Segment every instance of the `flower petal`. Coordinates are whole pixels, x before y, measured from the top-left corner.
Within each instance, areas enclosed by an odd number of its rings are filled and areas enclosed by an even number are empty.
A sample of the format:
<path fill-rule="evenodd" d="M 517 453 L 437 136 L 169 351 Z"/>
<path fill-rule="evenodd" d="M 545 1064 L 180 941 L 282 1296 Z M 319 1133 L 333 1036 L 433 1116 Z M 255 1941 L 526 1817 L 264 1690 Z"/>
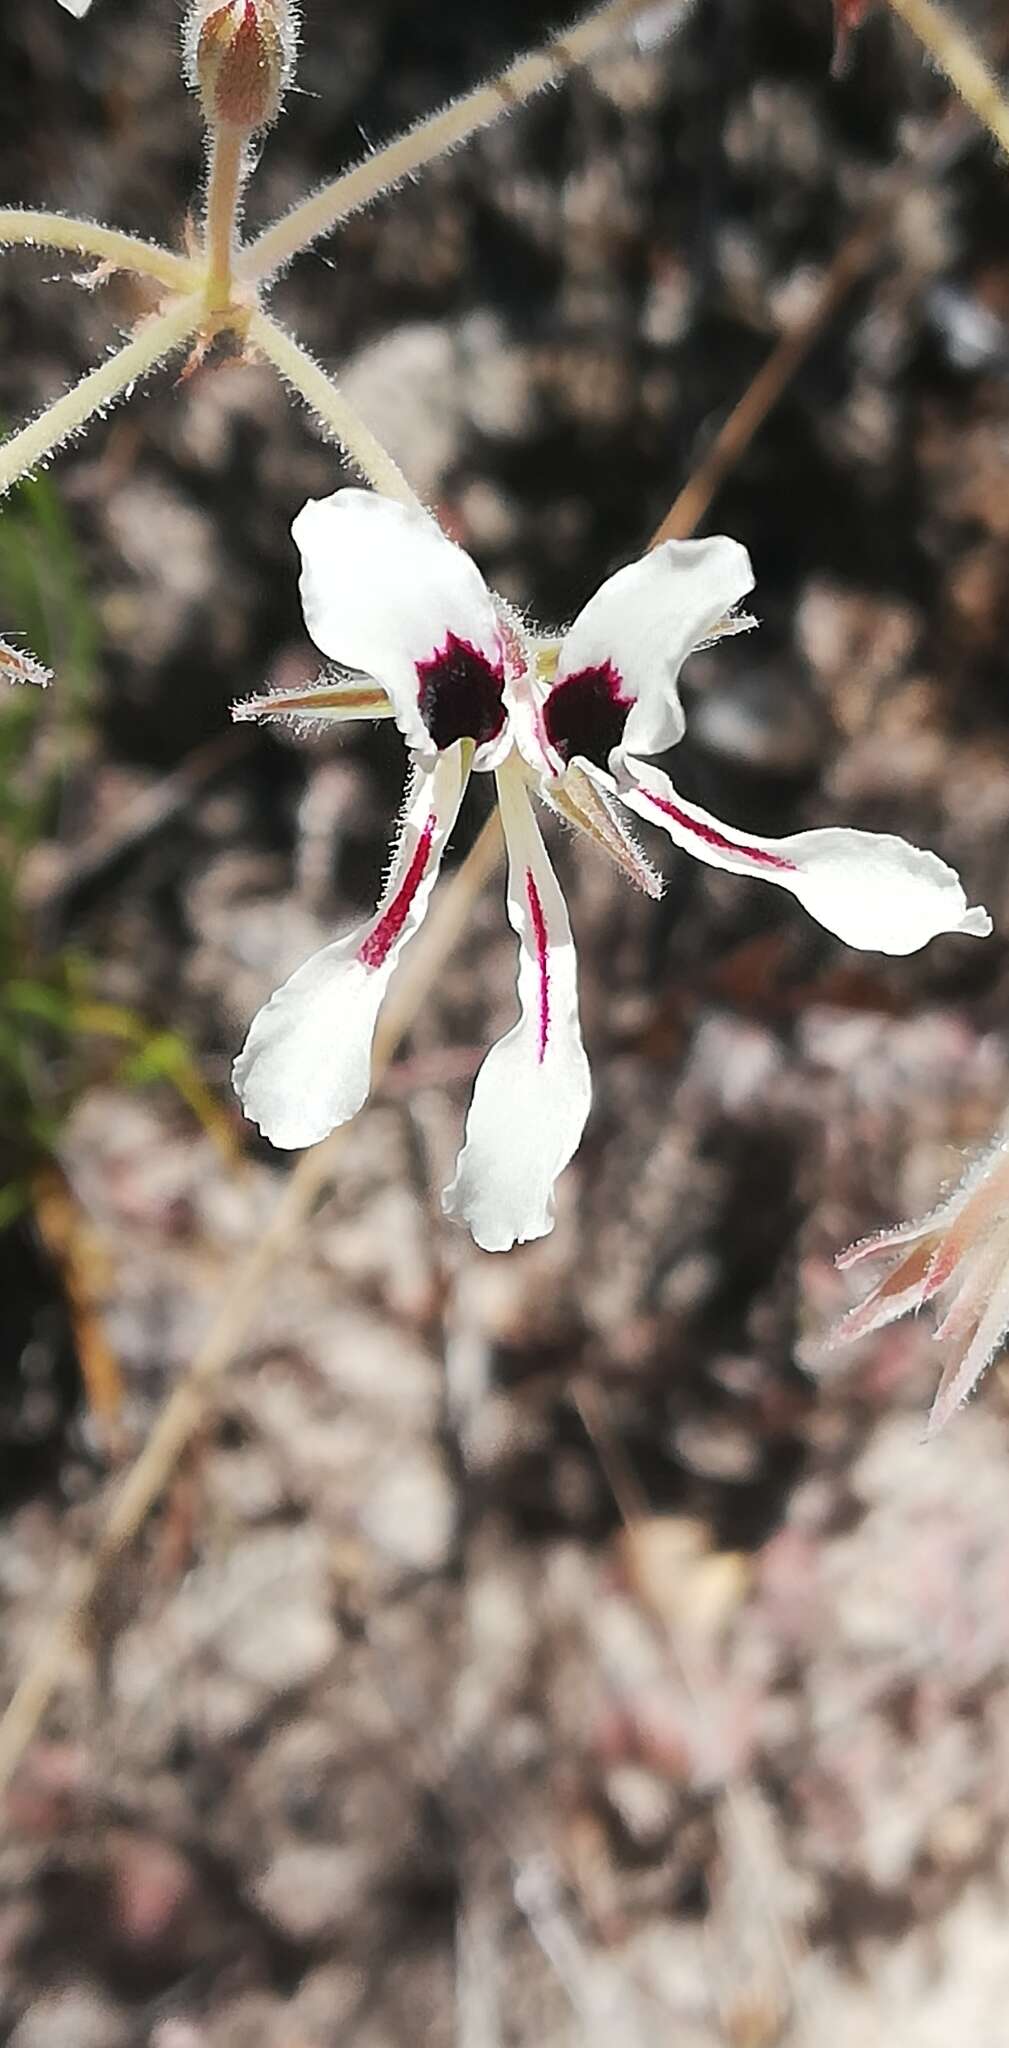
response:
<path fill-rule="evenodd" d="M 423 920 L 445 845 L 457 814 L 467 776 L 471 750 L 459 744 L 439 758 L 433 771 L 418 770 L 406 800 L 402 830 L 381 904 L 372 920 L 310 957 L 257 1013 L 233 1070 L 234 1084 L 246 1114 L 275 1146 L 293 1150 L 316 1143 L 358 1112 L 369 1091 L 372 1041 L 379 1008 L 397 960 Z"/>
<path fill-rule="evenodd" d="M 345 488 L 323 501 L 309 500 L 293 523 L 292 533 L 302 555 L 301 596 L 307 628 L 318 648 L 341 665 L 373 677 L 387 692 L 407 744 L 425 756 L 465 735 L 482 744 L 478 765 L 487 765 L 507 739 L 503 706 L 503 650 L 497 618 L 487 587 L 471 558 L 444 535 L 430 515 L 368 491 Z M 434 736 L 423 715 L 422 699 L 431 682 L 431 665 L 446 662 L 453 667 L 455 694 L 478 699 L 483 686 L 489 702 L 478 701 L 472 731 Z"/>
<path fill-rule="evenodd" d="M 685 658 L 754 586 L 747 550 L 727 537 L 665 542 L 605 581 L 563 636 L 558 663 L 557 686 L 576 675 L 614 671 L 622 701 L 630 704 L 620 744 L 622 753 L 655 754 L 681 740 L 685 726 L 676 685 Z M 586 750 L 574 744 L 572 754 Z"/>
<path fill-rule="evenodd" d="M 942 933 L 960 932 L 983 937 L 991 931 L 991 919 L 982 908 L 969 908 L 957 873 L 935 854 L 914 847 L 897 837 L 831 826 L 772 840 L 740 832 L 680 797 L 667 776 L 655 768 L 632 761 L 624 764 L 619 790 L 620 800 L 642 817 L 662 827 L 678 845 L 710 865 L 763 878 L 789 890 L 822 925 L 850 946 L 895 955 L 911 954 Z"/>
<path fill-rule="evenodd" d="M 554 1184 L 577 1148 L 591 1103 L 591 1081 L 579 1027 L 575 953 L 566 908 L 532 812 L 518 758 L 514 753 L 498 772 L 499 797 L 508 846 L 508 916 L 520 940 L 518 976 L 519 1021 L 491 1049 L 477 1076 L 455 1179 L 442 1199 L 446 1214 L 467 1222 L 478 1246 L 493 1252 L 549 1234 L 554 1220 Z"/>

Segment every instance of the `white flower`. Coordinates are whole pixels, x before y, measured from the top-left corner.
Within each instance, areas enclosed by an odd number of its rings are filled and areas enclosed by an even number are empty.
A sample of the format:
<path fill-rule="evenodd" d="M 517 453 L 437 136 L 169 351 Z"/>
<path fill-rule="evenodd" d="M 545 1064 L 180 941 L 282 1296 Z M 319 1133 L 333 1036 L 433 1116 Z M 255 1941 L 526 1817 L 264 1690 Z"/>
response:
<path fill-rule="evenodd" d="M 519 938 L 518 1022 L 488 1055 L 477 1077 L 457 1173 L 443 1201 L 487 1250 L 542 1236 L 552 1227 L 554 1184 L 578 1145 L 590 1104 L 590 1080 L 579 1028 L 574 951 L 567 913 L 529 802 L 529 788 L 603 846 L 640 886 L 656 894 L 659 887 L 622 819 L 625 806 L 709 864 L 759 876 L 791 890 L 822 923 L 850 943 L 903 954 L 943 931 L 987 932 L 986 913 L 969 910 L 957 876 L 942 861 L 893 838 L 830 828 L 767 841 L 723 825 L 679 796 L 664 773 L 640 759 L 677 743 L 685 729 L 677 682 L 684 658 L 725 623 L 754 581 L 746 551 L 728 538 L 666 543 L 605 581 L 559 642 L 546 643 L 492 596 L 472 560 L 425 514 L 359 489 L 305 506 L 292 528 L 303 559 L 300 593 L 314 642 L 346 672 L 341 680 L 300 692 L 277 692 L 236 707 L 236 716 L 337 720 L 392 716 L 412 755 L 413 771 L 389 879 L 374 919 L 308 960 L 257 1014 L 233 1074 L 245 1111 L 278 1147 L 309 1146 L 355 1114 L 368 1095 L 374 1023 L 392 971 L 423 918 L 471 769 L 494 771 L 508 849 L 508 916 Z"/>
<path fill-rule="evenodd" d="M 868 1336 L 911 1312 L 934 1303 L 941 1312 L 932 1336 L 947 1352 L 926 1432 L 933 1436 L 972 1392 L 1009 1333 L 1009 1134 L 1003 1131 L 987 1152 L 971 1162 L 958 1186 L 921 1222 L 903 1224 L 864 1239 L 837 1256 L 842 1271 L 892 1254 L 888 1267 L 867 1296 L 841 1322 L 829 1341 L 835 1345 Z"/>
<path fill-rule="evenodd" d="M 59 0 L 59 4 L 67 11 L 79 19 L 83 18 L 88 12 L 93 0 Z"/>

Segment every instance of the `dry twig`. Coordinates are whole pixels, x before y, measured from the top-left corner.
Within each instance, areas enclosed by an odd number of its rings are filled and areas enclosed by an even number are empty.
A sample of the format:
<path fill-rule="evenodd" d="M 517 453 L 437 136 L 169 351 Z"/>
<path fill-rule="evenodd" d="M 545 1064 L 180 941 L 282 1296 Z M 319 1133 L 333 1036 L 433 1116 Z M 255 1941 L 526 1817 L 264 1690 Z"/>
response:
<path fill-rule="evenodd" d="M 188 1371 L 172 1392 L 144 1447 L 117 1494 L 92 1552 L 77 1568 L 64 1606 L 22 1679 L 0 1723 L 0 1791 L 6 1788 L 51 1699 L 67 1658 L 86 1629 L 94 1599 L 109 1569 L 136 1536 L 203 1418 L 212 1389 L 235 1358 L 261 1304 L 270 1275 L 321 1196 L 332 1176 L 343 1135 L 340 1131 L 302 1155 L 263 1234 L 222 1293 L 222 1305 Z M 448 957 L 501 853 L 501 832 L 496 810 L 490 817 L 462 867 L 440 893 L 387 998 L 376 1033 L 372 1068 L 376 1079 L 386 1070 L 426 995 Z"/>

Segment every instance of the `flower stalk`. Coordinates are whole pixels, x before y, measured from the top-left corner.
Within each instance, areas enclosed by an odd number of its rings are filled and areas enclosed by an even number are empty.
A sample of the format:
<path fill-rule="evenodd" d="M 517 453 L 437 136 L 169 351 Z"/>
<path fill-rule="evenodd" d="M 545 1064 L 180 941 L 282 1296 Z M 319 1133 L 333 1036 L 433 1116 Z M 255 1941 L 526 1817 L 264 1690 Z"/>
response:
<path fill-rule="evenodd" d="M 253 311 L 246 330 L 247 341 L 269 359 L 285 384 L 303 400 L 327 435 L 341 446 L 363 478 L 377 490 L 403 504 L 417 507 L 418 498 L 397 464 L 333 380 L 295 339 L 262 310 Z"/>
<path fill-rule="evenodd" d="M 200 98 L 211 142 L 204 239 L 198 255 L 182 254 L 99 224 L 41 210 L 0 208 L 0 244 L 70 250 L 162 286 L 169 297 L 124 347 L 0 448 L 0 496 L 188 340 L 196 346 L 196 360 L 218 339 L 255 344 L 368 481 L 403 504 L 416 504 L 415 496 L 393 459 L 310 355 L 268 317 L 261 304 L 262 287 L 297 254 L 382 191 L 392 188 L 538 91 L 558 83 L 624 31 L 651 41 L 679 26 L 693 0 L 610 0 L 544 48 L 522 56 L 492 80 L 425 120 L 305 201 L 246 248 L 242 249 L 237 220 L 252 135 L 275 120 L 294 67 L 298 15 L 292 0 L 194 0 L 184 38 L 186 76 Z"/>
<path fill-rule="evenodd" d="M 170 310 L 145 322 L 130 341 L 0 447 L 0 495 L 40 464 L 62 444 L 81 431 L 91 418 L 103 412 L 198 331 L 203 313 L 202 295 L 193 295 L 177 302 Z"/>
<path fill-rule="evenodd" d="M 892 11 L 905 23 L 949 81 L 958 95 L 992 136 L 1003 152 L 1009 153 L 1009 105 L 996 76 L 961 26 L 932 0 L 889 0 Z"/>
<path fill-rule="evenodd" d="M 11 207 L 0 209 L 0 247 L 26 246 L 65 251 L 92 258 L 112 270 L 125 271 L 159 282 L 171 291 L 190 292 L 199 284 L 200 266 L 196 260 L 170 251 L 157 244 L 101 224 L 45 210 Z"/>
<path fill-rule="evenodd" d="M 246 163 L 245 138 L 240 130 L 227 126 L 213 136 L 208 184 L 205 238 L 205 302 L 208 315 L 219 316 L 227 312 L 233 298 L 233 268 L 236 249 L 238 210 Z"/>
<path fill-rule="evenodd" d="M 542 91 L 555 87 L 639 21 L 658 15 L 654 0 L 611 0 L 564 34 L 555 36 L 546 47 L 520 56 L 500 74 L 413 126 L 408 131 L 302 201 L 250 244 L 242 259 L 241 274 L 250 282 L 261 283 L 286 267 L 292 259 L 381 195 L 391 192 L 436 159 L 453 150 Z M 678 4 L 663 9 L 663 32 L 670 32 L 686 15 L 693 0 L 678 0 Z"/>

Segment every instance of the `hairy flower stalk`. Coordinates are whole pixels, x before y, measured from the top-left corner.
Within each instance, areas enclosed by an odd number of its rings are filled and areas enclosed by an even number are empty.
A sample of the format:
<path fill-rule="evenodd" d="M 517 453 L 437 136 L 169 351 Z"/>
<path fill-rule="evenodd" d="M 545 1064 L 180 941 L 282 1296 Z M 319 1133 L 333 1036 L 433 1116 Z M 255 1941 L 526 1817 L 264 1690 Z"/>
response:
<path fill-rule="evenodd" d="M 284 383 L 307 403 L 327 436 L 335 439 L 361 475 L 379 490 L 412 503 L 414 495 L 393 461 L 318 364 L 265 313 L 263 290 L 282 267 L 340 221 L 546 87 L 555 85 L 622 35 L 645 47 L 673 31 L 685 17 L 693 0 L 610 0 L 539 50 L 516 59 L 504 72 L 368 156 L 243 249 L 238 226 L 242 190 L 251 165 L 249 139 L 275 119 L 294 71 L 298 20 L 295 0 L 192 0 L 182 39 L 186 70 L 207 121 L 210 159 L 202 245 L 195 254 L 176 252 L 97 223 L 34 209 L 0 208 L 0 244 L 77 251 L 98 263 L 95 281 L 117 269 L 162 287 L 158 311 L 114 355 L 0 448 L 0 495 L 87 426 L 183 344 L 190 344 L 194 363 L 218 340 L 232 338 L 247 352 L 257 350 L 275 365 Z M 72 13 L 84 15 L 86 0 L 62 0 Z"/>
<path fill-rule="evenodd" d="M 225 314 L 231 302 L 239 204 L 243 183 L 250 167 L 247 146 L 251 137 L 274 122 L 280 111 L 284 91 L 293 74 L 297 26 L 292 0 L 195 0 L 184 30 L 185 73 L 199 97 L 211 142 L 206 214 L 207 310 Z"/>
<path fill-rule="evenodd" d="M 928 1435 L 934 1435 L 969 1397 L 1009 1334 L 1009 1127 L 1002 1129 L 988 1150 L 970 1162 L 959 1184 L 920 1222 L 903 1224 L 861 1240 L 838 1255 L 837 1264 L 844 1271 L 889 1259 L 887 1267 L 866 1297 L 843 1318 L 829 1341 L 835 1346 L 869 1336 L 907 1314 L 934 1305 L 938 1318 L 933 1336 L 946 1353 L 940 1380 L 928 1421 Z"/>

